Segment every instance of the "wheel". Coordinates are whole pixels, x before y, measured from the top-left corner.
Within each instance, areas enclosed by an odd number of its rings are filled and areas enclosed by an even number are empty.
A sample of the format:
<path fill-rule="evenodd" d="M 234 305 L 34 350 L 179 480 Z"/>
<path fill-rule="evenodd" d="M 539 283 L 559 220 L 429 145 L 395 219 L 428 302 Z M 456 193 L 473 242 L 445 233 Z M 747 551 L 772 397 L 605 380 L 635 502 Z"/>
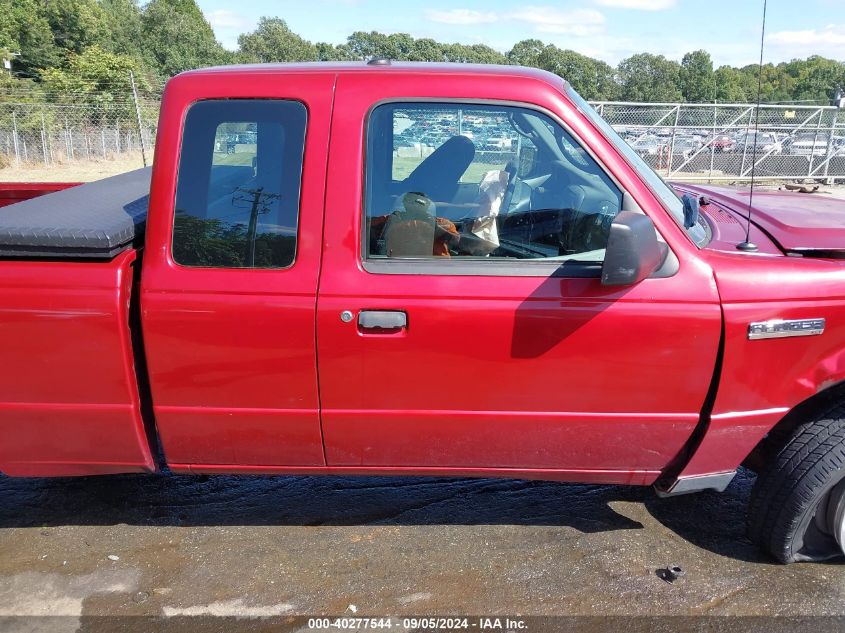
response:
<path fill-rule="evenodd" d="M 821 418 L 801 425 L 795 430 L 760 473 L 752 492 L 749 513 L 748 531 L 750 538 L 781 563 L 828 560 L 845 554 L 845 406 L 840 405 Z"/>

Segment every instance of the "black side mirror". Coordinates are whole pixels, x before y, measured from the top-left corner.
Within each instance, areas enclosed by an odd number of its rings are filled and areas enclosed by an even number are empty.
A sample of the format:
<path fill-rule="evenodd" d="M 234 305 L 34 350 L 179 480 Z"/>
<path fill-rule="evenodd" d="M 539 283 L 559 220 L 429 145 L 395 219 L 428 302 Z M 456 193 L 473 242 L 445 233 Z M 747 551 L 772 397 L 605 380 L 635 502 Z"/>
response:
<path fill-rule="evenodd" d="M 637 284 L 648 277 L 662 265 L 668 253 L 668 247 L 658 241 L 655 228 L 651 220 L 645 215 L 628 211 L 621 211 L 614 219 L 611 225 L 602 272 L 602 285 L 612 286 Z"/>

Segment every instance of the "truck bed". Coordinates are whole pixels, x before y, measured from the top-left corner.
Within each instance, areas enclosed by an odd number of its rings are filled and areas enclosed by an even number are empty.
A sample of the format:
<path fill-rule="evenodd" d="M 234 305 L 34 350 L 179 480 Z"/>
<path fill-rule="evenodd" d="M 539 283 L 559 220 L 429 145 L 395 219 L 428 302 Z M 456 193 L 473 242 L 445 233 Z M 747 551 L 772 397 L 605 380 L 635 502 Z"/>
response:
<path fill-rule="evenodd" d="M 77 186 L 83 184 L 79 182 L 2 182 L 0 185 L 0 207 L 6 206 L 43 195 Z"/>
<path fill-rule="evenodd" d="M 35 197 L 0 208 L 0 257 L 29 258 L 83 258 L 108 259 L 132 246 L 139 246 L 143 238 L 146 221 L 151 168 L 144 168 L 97 181 L 67 188 Z"/>
<path fill-rule="evenodd" d="M 3 357 L 0 372 L 0 473 L 21 476 L 60 476 L 151 471 L 155 468 L 142 415 L 135 361 L 141 354 L 133 337 L 135 315 L 130 309 L 138 252 L 131 247 L 110 260 L 81 263 L 63 260 L 42 261 L 30 260 L 0 261 L 0 348 Z"/>

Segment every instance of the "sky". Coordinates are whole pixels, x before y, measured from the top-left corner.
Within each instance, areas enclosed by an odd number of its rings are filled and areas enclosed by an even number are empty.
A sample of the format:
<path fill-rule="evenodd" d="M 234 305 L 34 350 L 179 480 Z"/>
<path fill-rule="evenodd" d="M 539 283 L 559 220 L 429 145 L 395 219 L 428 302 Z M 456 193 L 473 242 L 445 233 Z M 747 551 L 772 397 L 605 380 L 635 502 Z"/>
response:
<path fill-rule="evenodd" d="M 252 30 L 261 16 L 282 17 L 293 31 L 309 40 L 341 44 L 352 31 L 406 32 L 415 37 L 430 37 L 442 42 L 483 43 L 505 53 L 518 40 L 534 38 L 614 64 L 633 53 L 646 52 L 663 55 L 679 61 L 685 52 L 703 48 L 710 52 L 715 64 L 746 65 L 758 62 L 763 0 L 564 0 L 556 2 L 505 0 L 428 0 L 419 3 L 396 0 L 247 0 L 197 0 L 223 46 L 237 48 L 237 34 Z M 845 0 L 769 0 L 764 61 L 773 63 L 816 54 L 845 61 Z"/>

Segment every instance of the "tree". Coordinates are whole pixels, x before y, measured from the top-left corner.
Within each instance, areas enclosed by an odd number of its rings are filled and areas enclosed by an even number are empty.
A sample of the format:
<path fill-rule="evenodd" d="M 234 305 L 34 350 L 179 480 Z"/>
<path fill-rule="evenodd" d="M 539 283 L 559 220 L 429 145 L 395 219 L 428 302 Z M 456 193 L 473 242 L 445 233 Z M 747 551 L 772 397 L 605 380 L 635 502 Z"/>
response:
<path fill-rule="evenodd" d="M 43 14 L 50 26 L 52 32 L 55 45 L 67 53 L 79 54 L 88 47 L 102 42 L 105 36 L 105 31 L 102 8 L 96 0 L 43 0 Z"/>
<path fill-rule="evenodd" d="M 223 64 L 232 61 L 233 56 L 217 42 L 211 28 L 194 0 L 151 0 L 142 13 L 142 39 L 147 63 L 166 78 L 189 69 L 212 65 Z"/>
<path fill-rule="evenodd" d="M 725 103 L 741 103 L 747 101 L 747 97 L 742 82 L 742 74 L 737 69 L 727 66 L 721 66 L 714 72 L 715 94 L 715 98 L 718 102 Z"/>
<path fill-rule="evenodd" d="M 546 46 L 543 42 L 537 39 L 529 39 L 518 41 L 506 55 L 507 60 L 509 64 L 533 67 L 540 67 L 539 58 Z"/>
<path fill-rule="evenodd" d="M 641 53 L 632 56 L 621 61 L 618 67 L 618 72 L 621 85 L 621 96 L 623 100 L 645 102 L 676 102 L 682 100 L 682 95 L 678 86 L 680 65 L 675 62 L 667 59 L 663 56 Z"/>
<path fill-rule="evenodd" d="M 245 61 L 254 62 L 275 62 L 314 61 L 320 59 L 317 47 L 291 31 L 286 22 L 280 18 L 262 17 L 259 21 L 257 28 L 251 33 L 240 35 L 238 39 L 239 49 L 239 57 Z"/>
<path fill-rule="evenodd" d="M 415 39 L 409 61 L 425 61 L 438 62 L 444 60 L 443 48 L 441 44 L 430 38 Z"/>
<path fill-rule="evenodd" d="M 693 103 L 712 102 L 715 94 L 715 79 L 712 61 L 709 53 L 703 50 L 698 50 L 693 52 L 686 53 L 683 57 L 679 71 L 679 86 L 685 101 Z"/>
<path fill-rule="evenodd" d="M 775 65 L 770 63 L 762 66 L 761 99 L 765 102 L 788 102 L 794 100 L 795 85 L 797 81 L 796 77 L 791 74 L 786 64 Z M 761 73 L 760 66 L 753 64 L 739 69 L 742 77 L 744 91 L 749 101 L 756 101 L 758 89 L 758 77 Z"/>
<path fill-rule="evenodd" d="M 506 60 L 505 56 L 491 47 L 485 45 L 477 44 L 469 46 L 461 44 L 443 44 L 444 61 L 464 63 L 491 64 L 505 64 Z"/>
<path fill-rule="evenodd" d="M 346 45 L 344 44 L 336 46 L 332 44 L 323 42 L 318 42 L 315 46 L 317 53 L 317 59 L 320 61 L 351 61 L 355 59 Z"/>
<path fill-rule="evenodd" d="M 802 63 L 794 89 L 795 99 L 826 103 L 831 99 L 833 92 L 837 86 L 845 87 L 845 64 L 818 56 L 812 56 Z"/>
<path fill-rule="evenodd" d="M 143 41 L 143 35 L 142 12 L 136 0 L 100 0 L 103 13 L 103 23 L 105 27 L 106 34 L 102 42 L 103 48 L 111 52 L 139 59 L 143 57 L 139 44 Z"/>
<path fill-rule="evenodd" d="M 91 106 L 90 113 L 92 120 L 111 114 L 116 114 L 122 118 L 131 119 L 134 115 L 134 107 L 131 103 L 131 87 L 130 72 L 136 73 L 136 86 L 142 90 L 149 87 L 134 58 L 109 52 L 96 45 L 88 48 L 81 54 L 70 53 L 66 68 L 56 68 L 44 69 L 41 73 L 44 85 L 60 99 L 77 104 L 85 104 Z"/>
<path fill-rule="evenodd" d="M 358 31 L 351 34 L 347 39 L 346 48 L 352 58 L 362 60 L 377 57 L 384 57 L 392 59 L 398 59 L 397 52 L 393 47 L 388 36 L 375 31 L 369 32 Z"/>
<path fill-rule="evenodd" d="M 20 77 L 37 77 L 37 69 L 59 65 L 62 60 L 62 53 L 55 43 L 50 25 L 43 11 L 44 5 L 37 0 L 0 0 L 0 15 L 4 16 L 0 22 L 0 49 L 4 49 L 11 53 L 20 53 L 13 58 L 13 71 Z"/>
<path fill-rule="evenodd" d="M 571 50 L 561 50 L 552 45 L 545 47 L 536 59 L 536 65 L 543 69 L 556 74 L 565 79 L 584 99 L 599 100 L 606 100 L 615 98 L 618 90 L 618 85 L 615 80 L 613 69 L 605 63 L 588 57 Z"/>

